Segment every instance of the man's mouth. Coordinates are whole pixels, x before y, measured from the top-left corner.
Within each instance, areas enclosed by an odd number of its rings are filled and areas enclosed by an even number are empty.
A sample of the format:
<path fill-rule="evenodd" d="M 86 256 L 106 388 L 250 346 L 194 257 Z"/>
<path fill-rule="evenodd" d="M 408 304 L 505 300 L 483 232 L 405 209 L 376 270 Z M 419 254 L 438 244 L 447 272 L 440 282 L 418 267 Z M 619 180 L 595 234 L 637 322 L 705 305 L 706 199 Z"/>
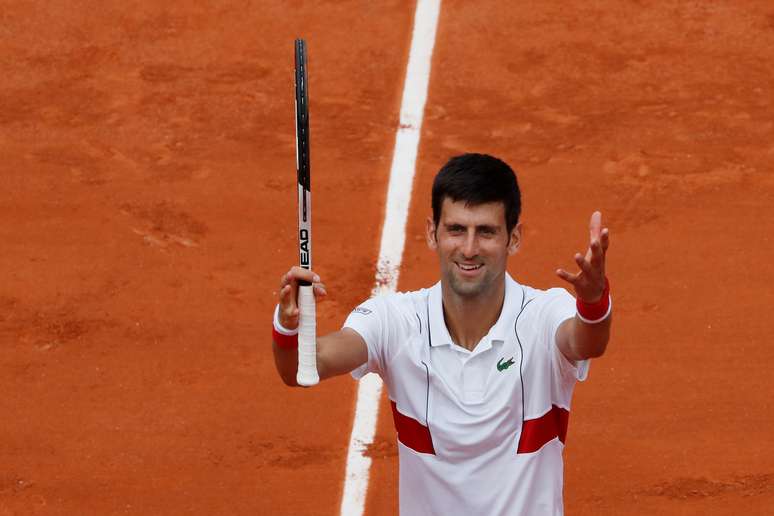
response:
<path fill-rule="evenodd" d="M 473 272 L 483 267 L 483 264 L 469 264 L 457 262 L 454 263 L 463 271 L 468 272 Z"/>

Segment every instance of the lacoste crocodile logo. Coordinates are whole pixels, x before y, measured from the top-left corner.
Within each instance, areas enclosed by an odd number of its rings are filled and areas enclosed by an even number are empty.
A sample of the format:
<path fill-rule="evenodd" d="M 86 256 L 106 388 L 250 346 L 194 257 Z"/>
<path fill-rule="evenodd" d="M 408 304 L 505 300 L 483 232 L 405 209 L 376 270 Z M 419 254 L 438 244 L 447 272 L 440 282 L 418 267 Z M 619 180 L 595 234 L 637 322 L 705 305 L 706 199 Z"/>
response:
<path fill-rule="evenodd" d="M 497 370 L 501 372 L 507 369 L 512 365 L 514 364 L 514 360 L 512 356 L 508 361 L 507 361 L 503 363 L 502 360 L 503 362 L 504 357 L 498 361 L 497 366 Z"/>

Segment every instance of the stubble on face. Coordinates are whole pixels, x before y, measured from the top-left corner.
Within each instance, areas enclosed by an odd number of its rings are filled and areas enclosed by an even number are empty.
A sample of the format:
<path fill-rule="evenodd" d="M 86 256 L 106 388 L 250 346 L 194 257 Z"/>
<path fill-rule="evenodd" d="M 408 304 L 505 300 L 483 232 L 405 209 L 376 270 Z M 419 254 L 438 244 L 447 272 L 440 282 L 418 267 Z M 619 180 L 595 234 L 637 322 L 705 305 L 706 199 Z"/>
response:
<path fill-rule="evenodd" d="M 462 298 L 471 299 L 485 294 L 491 290 L 497 279 L 498 273 L 487 267 L 480 277 L 474 280 L 459 277 L 458 272 L 454 270 L 455 264 L 450 267 L 443 267 L 450 270 L 445 270 L 444 278 L 451 289 L 456 295 Z"/>

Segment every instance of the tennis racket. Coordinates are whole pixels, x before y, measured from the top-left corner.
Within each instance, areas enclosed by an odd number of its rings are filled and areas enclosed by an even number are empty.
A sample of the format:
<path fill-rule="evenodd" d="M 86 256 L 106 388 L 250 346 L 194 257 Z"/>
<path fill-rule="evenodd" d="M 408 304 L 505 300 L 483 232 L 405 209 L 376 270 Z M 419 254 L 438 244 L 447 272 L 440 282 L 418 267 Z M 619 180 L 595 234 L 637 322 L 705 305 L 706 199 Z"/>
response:
<path fill-rule="evenodd" d="M 304 39 L 295 39 L 295 103 L 296 125 L 296 153 L 298 196 L 298 233 L 300 260 L 300 267 L 310 270 L 312 265 L 311 230 L 311 208 L 309 132 L 308 83 L 306 45 Z M 297 383 L 302 386 L 313 386 L 319 382 L 316 360 L 316 307 L 312 284 L 303 280 L 299 285 L 298 304 L 300 312 L 299 319 Z"/>

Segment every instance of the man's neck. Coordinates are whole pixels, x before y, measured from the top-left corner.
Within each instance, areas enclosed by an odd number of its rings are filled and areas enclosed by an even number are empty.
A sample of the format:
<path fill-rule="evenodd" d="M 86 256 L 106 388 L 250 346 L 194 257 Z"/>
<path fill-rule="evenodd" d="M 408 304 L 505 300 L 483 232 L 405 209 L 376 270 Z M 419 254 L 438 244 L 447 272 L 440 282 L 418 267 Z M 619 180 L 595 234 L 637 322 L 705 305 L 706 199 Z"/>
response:
<path fill-rule="evenodd" d="M 465 297 L 457 295 L 448 287 L 442 283 L 442 290 L 443 310 L 446 326 L 454 343 L 469 350 L 473 350 L 477 344 L 489 331 L 492 326 L 497 322 L 504 303 L 505 287 L 505 280 L 496 283 L 492 291 L 482 293 L 474 297 Z"/>

